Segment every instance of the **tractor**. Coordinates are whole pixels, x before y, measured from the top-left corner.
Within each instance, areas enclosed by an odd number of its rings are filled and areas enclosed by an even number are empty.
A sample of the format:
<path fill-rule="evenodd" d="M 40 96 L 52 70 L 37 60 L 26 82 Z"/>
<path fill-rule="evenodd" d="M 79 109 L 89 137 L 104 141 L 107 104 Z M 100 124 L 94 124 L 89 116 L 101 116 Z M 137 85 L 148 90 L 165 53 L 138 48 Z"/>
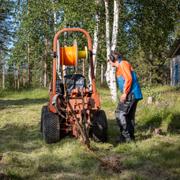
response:
<path fill-rule="evenodd" d="M 99 142 L 103 142 L 107 141 L 107 131 L 108 127 L 107 120 L 105 112 L 101 110 L 100 103 L 100 98 L 96 88 L 93 63 L 92 40 L 89 34 L 86 30 L 79 28 L 64 28 L 56 33 L 54 37 L 53 44 L 53 61 L 52 80 L 50 84 L 49 91 L 49 100 L 48 105 L 42 107 L 41 116 L 41 130 L 43 138 L 47 144 L 59 142 L 63 137 L 69 135 L 73 137 L 78 138 L 82 141 L 87 145 L 90 143 L 89 138 Z M 62 45 L 60 42 L 60 37 L 67 33 L 77 33 L 77 32 L 83 35 L 82 37 L 87 39 L 87 47 L 83 50 L 79 51 L 77 41 L 74 41 L 72 46 Z M 88 64 L 88 70 L 85 68 L 85 64 Z M 83 68 L 78 72 L 77 70 L 78 68 Z M 89 74 L 89 75 L 86 79 L 85 74 Z M 89 70 L 89 73 L 84 72 Z"/>

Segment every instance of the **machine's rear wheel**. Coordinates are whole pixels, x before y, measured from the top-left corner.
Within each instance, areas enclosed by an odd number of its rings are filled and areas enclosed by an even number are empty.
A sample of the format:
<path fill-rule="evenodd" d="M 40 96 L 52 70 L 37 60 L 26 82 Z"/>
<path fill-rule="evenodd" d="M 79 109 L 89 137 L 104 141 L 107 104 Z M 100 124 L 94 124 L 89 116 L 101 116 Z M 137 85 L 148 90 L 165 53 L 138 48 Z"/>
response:
<path fill-rule="evenodd" d="M 60 139 L 60 127 L 59 116 L 54 113 L 50 112 L 47 106 L 44 106 L 42 109 L 42 130 L 43 138 L 45 141 L 45 142 L 49 144 L 52 143 L 58 142 Z"/>
<path fill-rule="evenodd" d="M 41 110 L 41 115 L 40 128 L 40 129 L 41 134 L 43 130 L 43 121 L 45 112 L 47 108 L 47 106 L 43 106 Z"/>
<path fill-rule="evenodd" d="M 93 120 L 92 124 L 93 123 L 91 131 L 90 130 L 92 138 L 96 141 L 101 142 L 106 142 L 107 140 L 107 132 L 108 128 L 107 119 L 105 112 L 102 110 L 98 111 L 93 114 Z"/>

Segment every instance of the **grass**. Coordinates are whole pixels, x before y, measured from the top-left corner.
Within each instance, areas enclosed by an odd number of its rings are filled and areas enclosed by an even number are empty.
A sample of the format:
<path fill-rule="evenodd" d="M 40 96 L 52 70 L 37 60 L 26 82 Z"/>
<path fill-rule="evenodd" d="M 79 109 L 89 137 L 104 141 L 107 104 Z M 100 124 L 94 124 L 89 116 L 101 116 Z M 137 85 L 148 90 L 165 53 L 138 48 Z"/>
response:
<path fill-rule="evenodd" d="M 45 144 L 39 131 L 39 122 L 41 109 L 42 105 L 46 104 L 48 100 L 48 93 L 47 89 L 37 89 L 17 92 L 9 91 L 0 91 L 0 173 L 5 174 L 12 179 L 102 179 L 149 179 L 180 179 L 180 92 L 178 88 L 165 87 L 156 87 L 143 90 L 144 98 L 138 105 L 136 123 L 136 143 L 132 143 L 120 145 L 115 143 L 116 136 L 118 136 L 119 131 L 114 118 L 114 112 L 116 105 L 110 101 L 110 94 L 107 89 L 101 88 L 99 91 L 101 95 L 102 107 L 105 110 L 108 117 L 109 131 L 109 139 L 108 143 L 99 143 L 91 142 L 92 146 L 96 149 L 96 153 L 103 158 L 105 157 L 118 156 L 120 160 L 122 173 L 115 173 L 110 170 L 106 170 L 100 166 L 100 162 L 95 159 L 84 147 L 78 140 L 71 138 L 65 138 L 58 143 L 50 145 Z M 150 95 L 155 97 L 154 103 L 148 106 L 146 97 Z M 162 129 L 160 135 L 153 133 L 156 128 Z"/>

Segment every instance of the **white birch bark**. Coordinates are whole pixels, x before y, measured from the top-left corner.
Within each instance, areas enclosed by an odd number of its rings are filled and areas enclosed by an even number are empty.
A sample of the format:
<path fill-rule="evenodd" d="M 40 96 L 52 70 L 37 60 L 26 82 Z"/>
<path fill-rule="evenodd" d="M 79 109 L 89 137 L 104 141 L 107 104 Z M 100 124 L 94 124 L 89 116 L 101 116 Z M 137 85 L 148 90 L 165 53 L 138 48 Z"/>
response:
<path fill-rule="evenodd" d="M 109 17 L 109 2 L 108 0 L 104 0 L 105 5 L 105 9 L 106 23 L 106 57 L 108 60 L 110 53 L 110 32 Z M 106 76 L 106 81 L 108 85 L 109 89 L 110 87 L 110 78 L 109 74 L 110 70 L 111 67 L 109 62 L 107 62 L 107 68 L 105 76 Z"/>
<path fill-rule="evenodd" d="M 96 57 L 98 46 L 98 42 L 99 26 L 100 16 L 98 11 L 97 10 L 95 17 L 95 21 L 96 21 L 94 30 L 93 41 L 93 47 L 92 51 L 93 55 L 92 59 L 93 57 L 94 72 L 95 77 L 96 77 L 97 65 Z M 91 85 L 91 68 L 89 68 L 89 79 Z M 101 0 L 96 0 L 96 5 L 99 5 L 100 1 Z"/>
<path fill-rule="evenodd" d="M 53 9 L 53 13 L 54 23 L 54 33 L 56 33 L 57 29 L 56 30 L 57 20 L 57 16 L 55 8 L 55 4 L 54 0 L 52 0 Z"/>
<path fill-rule="evenodd" d="M 116 46 L 117 46 L 117 42 L 118 28 L 119 22 L 118 24 L 119 20 L 119 0 L 114 0 L 114 15 L 113 24 L 112 37 L 111 50 L 115 50 Z"/>
<path fill-rule="evenodd" d="M 117 45 L 117 38 L 118 32 L 119 16 L 119 2 L 118 0 L 114 0 L 114 11 L 113 26 L 112 35 L 111 50 L 114 51 Z M 111 67 L 110 74 L 110 87 L 112 96 L 112 100 L 115 101 L 117 100 L 117 88 L 116 83 L 115 68 L 113 67 Z"/>
<path fill-rule="evenodd" d="M 108 0 L 104 0 L 105 4 L 106 23 L 106 41 L 107 55 L 107 59 L 110 57 L 108 57 L 109 55 L 111 50 L 115 50 L 117 43 L 118 28 L 119 12 L 119 2 L 118 0 L 114 0 L 114 13 L 113 22 L 112 37 L 112 41 L 110 46 L 110 34 L 109 17 L 109 5 Z M 115 68 L 112 67 L 109 62 L 107 62 L 106 79 L 108 85 L 111 93 L 112 100 L 115 102 L 117 99 L 117 94 L 116 81 L 115 72 Z"/>
<path fill-rule="evenodd" d="M 96 21 L 95 29 L 94 30 L 93 45 L 93 57 L 94 71 L 95 77 L 96 75 L 97 64 L 96 57 L 98 46 L 98 40 L 99 26 L 99 20 L 100 18 L 98 12 L 97 13 L 95 17 Z"/>

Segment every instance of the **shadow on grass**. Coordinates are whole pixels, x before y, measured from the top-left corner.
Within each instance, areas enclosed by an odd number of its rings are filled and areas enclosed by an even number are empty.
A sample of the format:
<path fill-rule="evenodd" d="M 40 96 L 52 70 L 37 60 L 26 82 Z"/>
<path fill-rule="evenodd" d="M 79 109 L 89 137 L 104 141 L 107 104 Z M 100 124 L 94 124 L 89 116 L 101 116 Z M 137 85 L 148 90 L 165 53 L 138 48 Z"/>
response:
<path fill-rule="evenodd" d="M 149 117 L 143 121 L 139 122 L 139 123 L 136 128 L 137 136 L 138 136 L 137 140 L 142 140 L 147 139 L 152 137 L 153 133 L 155 133 L 155 129 L 160 129 L 162 136 L 163 134 L 166 135 L 167 133 L 176 134 L 180 134 L 180 113 L 174 113 L 166 111 L 163 116 L 161 113 L 157 113 L 155 114 L 151 117 Z"/>
<path fill-rule="evenodd" d="M 179 179 L 180 177 L 179 171 L 180 157 L 180 153 L 179 148 L 180 150 L 180 144 L 172 141 L 169 138 L 169 142 L 163 142 L 156 141 L 156 145 L 155 146 L 153 142 L 149 142 L 149 145 L 145 144 L 143 147 L 136 149 L 132 150 L 130 156 L 128 153 L 128 156 L 124 164 L 126 170 L 126 168 L 129 170 L 133 170 L 139 175 L 140 175 L 146 179 L 146 178 L 155 179 L 166 179 Z"/>
<path fill-rule="evenodd" d="M 13 106 L 17 105 L 15 106 L 24 105 L 39 104 L 47 102 L 49 100 L 46 98 L 32 99 L 24 98 L 26 99 L 11 100 L 0 100 L 0 109 L 4 109 L 8 106 Z"/>
<path fill-rule="evenodd" d="M 179 133 L 180 129 L 180 113 L 165 112 L 167 113 L 165 114 L 163 118 L 162 115 L 159 113 L 156 114 L 150 118 L 144 121 L 142 124 L 137 126 L 137 129 L 140 131 L 144 131 L 151 130 L 151 131 L 156 128 L 161 128 L 162 123 L 166 123 L 168 127 L 167 130 L 168 132 L 175 133 Z"/>
<path fill-rule="evenodd" d="M 5 157 L 9 159 L 6 165 L 7 175 L 13 179 L 21 179 L 34 178 L 36 175 L 41 176 L 47 174 L 52 179 L 53 174 L 57 174 L 62 175 L 59 177 L 65 177 L 73 179 L 79 179 L 87 176 L 84 174 L 88 174 L 91 172 L 99 173 L 98 168 L 97 160 L 86 152 L 77 141 L 73 138 L 63 138 L 60 142 L 53 144 L 48 145 L 43 142 L 42 137 L 37 126 L 32 126 L 7 124 L 7 125 L 0 129 L 0 153 L 3 153 Z M 31 159 L 33 153 L 37 151 L 37 155 Z"/>
<path fill-rule="evenodd" d="M 112 144 L 114 146 L 118 145 L 117 144 L 117 142 L 116 141 L 120 133 L 120 132 L 119 128 L 115 119 L 108 119 L 108 143 Z"/>
<path fill-rule="evenodd" d="M 108 122 L 108 143 L 112 144 L 115 148 L 118 144 L 116 141 L 118 138 L 120 134 L 120 130 L 118 125 L 115 119 L 109 119 Z M 135 137 L 137 141 L 140 140 L 144 140 L 152 137 L 152 135 L 150 134 L 145 134 L 145 132 L 146 130 L 142 128 L 144 127 L 138 127 L 136 128 L 135 126 Z"/>
<path fill-rule="evenodd" d="M 136 140 L 141 141 L 141 140 L 145 140 L 151 138 L 153 134 L 153 130 L 160 127 L 162 122 L 162 118 L 160 114 L 156 114 L 151 117 L 146 119 L 142 122 L 137 122 L 135 128 L 136 136 Z"/>
<path fill-rule="evenodd" d="M 34 125 L 30 125 L 24 124 L 20 125 L 12 124 L 6 124 L 4 127 L 0 128 L 0 152 L 18 151 L 19 152 L 29 152 L 29 153 L 35 150 L 47 145 L 48 149 L 51 150 L 52 146 L 59 144 L 57 143 L 49 144 L 49 145 L 44 142 L 42 135 L 40 131 L 40 124 Z M 76 140 L 73 138 L 68 138 L 71 136 L 64 136 L 60 141 L 62 146 L 64 143 L 68 143 L 71 141 Z"/>
<path fill-rule="evenodd" d="M 180 134 L 180 113 L 174 113 L 172 116 L 172 118 L 168 126 L 168 131 L 172 133 L 175 133 Z"/>
<path fill-rule="evenodd" d="M 41 137 L 38 127 L 36 126 L 24 125 L 26 124 L 19 126 L 21 125 L 10 124 L 6 124 L 4 127 L 0 128 L 0 145 L 1 143 L 0 150 L 1 152 L 12 151 L 29 152 L 41 147 L 42 143 Z"/>
<path fill-rule="evenodd" d="M 148 116 L 147 118 L 140 122 L 137 122 L 137 126 L 135 126 L 135 132 L 136 140 L 143 140 L 151 138 L 153 136 L 154 130 L 159 128 L 163 130 L 161 131 L 166 131 L 161 133 L 163 134 L 170 133 L 174 134 L 173 133 L 179 134 L 180 132 L 180 113 L 174 113 L 170 112 L 166 111 L 168 112 L 163 112 L 164 113 L 162 116 L 162 112 L 158 113 L 152 115 L 154 116 Z M 109 119 L 108 122 L 109 127 L 108 130 L 109 138 L 109 142 L 113 144 L 114 145 L 116 145 L 116 140 L 119 135 L 119 128 L 117 124 L 115 119 Z M 165 124 L 165 128 L 163 127 Z"/>
<path fill-rule="evenodd" d="M 153 130 L 155 128 L 159 128 L 161 126 L 162 120 L 161 114 L 157 113 L 159 114 L 156 114 L 149 118 L 144 120 L 139 126 L 137 123 L 137 130 L 142 131 Z"/>
<path fill-rule="evenodd" d="M 165 94 L 168 93 L 175 93 L 180 92 L 180 87 L 176 86 L 178 87 L 174 87 L 172 88 L 171 86 L 171 89 L 162 90 L 161 93 Z"/>

